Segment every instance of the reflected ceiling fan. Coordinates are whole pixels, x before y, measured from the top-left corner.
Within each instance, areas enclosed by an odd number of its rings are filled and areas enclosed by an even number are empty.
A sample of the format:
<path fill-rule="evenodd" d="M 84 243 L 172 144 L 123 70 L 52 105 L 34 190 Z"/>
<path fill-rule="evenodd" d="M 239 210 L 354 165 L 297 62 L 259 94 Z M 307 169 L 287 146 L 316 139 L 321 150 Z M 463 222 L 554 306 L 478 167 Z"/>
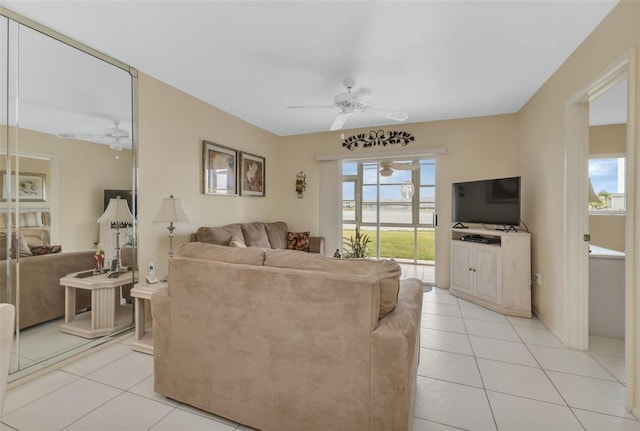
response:
<path fill-rule="evenodd" d="M 380 171 L 380 175 L 386 177 L 391 176 L 395 170 L 415 170 L 419 167 L 413 163 L 402 162 L 386 161 L 380 161 L 380 165 L 381 167 Z"/>
<path fill-rule="evenodd" d="M 65 133 L 63 133 L 56 135 L 60 138 L 66 138 L 90 140 L 109 141 L 111 149 L 118 151 L 122 151 L 124 142 L 130 142 L 128 131 L 119 127 L 119 121 L 113 121 L 114 127 L 106 128 L 102 134 Z"/>
<path fill-rule="evenodd" d="M 405 121 L 409 115 L 405 113 L 392 111 L 364 104 L 373 96 L 374 92 L 367 88 L 361 87 L 354 91 L 351 91 L 355 85 L 355 81 L 351 79 L 344 79 L 343 84 L 348 91 L 337 94 L 334 98 L 334 104 L 329 106 L 288 106 L 288 108 L 338 108 L 340 110 L 330 128 L 330 130 L 338 130 L 342 128 L 349 117 L 355 113 L 362 113 L 372 115 L 397 121 Z"/>

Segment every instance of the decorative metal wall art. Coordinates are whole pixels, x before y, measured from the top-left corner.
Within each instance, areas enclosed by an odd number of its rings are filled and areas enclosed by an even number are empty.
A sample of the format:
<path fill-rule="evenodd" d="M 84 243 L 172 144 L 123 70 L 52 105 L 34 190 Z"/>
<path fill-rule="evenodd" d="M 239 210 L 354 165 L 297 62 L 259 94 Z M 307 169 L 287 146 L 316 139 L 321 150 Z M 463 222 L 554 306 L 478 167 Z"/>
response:
<path fill-rule="evenodd" d="M 299 199 L 303 199 L 303 193 L 306 189 L 306 175 L 301 171 L 297 173 L 296 182 L 296 186 L 295 188 Z"/>
<path fill-rule="evenodd" d="M 368 133 L 362 133 L 357 135 L 353 135 L 343 140 L 342 145 L 345 148 L 351 151 L 360 146 L 364 148 L 369 148 L 375 146 L 400 145 L 405 146 L 410 142 L 415 140 L 414 136 L 408 132 L 398 131 L 386 131 L 382 130 L 376 131 L 373 130 Z"/>

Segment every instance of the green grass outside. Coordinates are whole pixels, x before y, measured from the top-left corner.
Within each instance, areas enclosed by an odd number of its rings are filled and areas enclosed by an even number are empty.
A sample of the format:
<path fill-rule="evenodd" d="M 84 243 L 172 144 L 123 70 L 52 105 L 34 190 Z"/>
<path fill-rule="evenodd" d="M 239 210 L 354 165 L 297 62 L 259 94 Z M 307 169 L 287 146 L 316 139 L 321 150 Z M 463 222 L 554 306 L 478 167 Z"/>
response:
<path fill-rule="evenodd" d="M 414 247 L 413 249 L 414 235 L 414 231 L 396 230 L 380 230 L 381 237 L 380 250 L 381 257 L 403 259 L 413 259 Z M 435 261 L 435 249 L 434 230 L 429 230 L 423 229 L 418 231 L 417 237 L 418 245 L 418 260 L 424 260 Z M 369 256 L 375 256 L 376 239 L 377 235 L 375 230 L 368 230 L 362 229 L 360 233 L 369 235 L 370 240 L 369 248 L 373 250 L 369 252 Z M 345 229 L 343 232 L 343 238 L 347 238 L 346 243 L 349 243 L 348 239 L 355 235 L 355 229 Z"/>

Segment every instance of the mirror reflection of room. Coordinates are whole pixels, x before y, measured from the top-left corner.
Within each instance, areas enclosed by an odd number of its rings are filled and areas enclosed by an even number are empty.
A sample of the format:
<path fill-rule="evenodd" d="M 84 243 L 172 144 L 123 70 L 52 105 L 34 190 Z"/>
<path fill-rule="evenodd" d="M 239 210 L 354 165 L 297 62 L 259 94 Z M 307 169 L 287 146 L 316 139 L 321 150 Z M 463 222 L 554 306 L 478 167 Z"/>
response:
<path fill-rule="evenodd" d="M 12 137 L 0 151 L 2 193 L 0 201 L 0 235 L 4 234 L 2 262 L 0 286 L 0 302 L 20 300 L 16 320 L 18 329 L 14 340 L 10 370 L 12 380 L 49 365 L 98 343 L 109 331 L 87 335 L 60 331 L 65 322 L 65 288 L 61 284 L 61 278 L 72 273 L 94 269 L 97 243 L 101 244 L 108 258 L 113 257 L 115 228 L 97 223 L 105 210 L 105 190 L 132 190 L 132 138 L 131 75 L 123 70 L 41 33 L 9 20 L 13 35 L 19 35 L 19 42 L 8 45 L 18 51 L 8 57 L 19 64 L 2 68 L 17 71 L 20 78 L 12 82 L 19 100 L 16 107 L 7 100 L 2 101 L 10 112 L 19 110 L 20 127 L 1 125 L 3 135 Z M 75 288 L 75 315 L 70 318 L 78 322 L 90 319 L 92 291 Z M 135 244 L 133 219 L 120 230 L 122 240 Z M 133 316 L 126 289 L 116 294 L 123 307 L 129 307 L 127 317 Z M 2 33 L 2 45 L 6 46 L 7 33 Z M 7 264 L 11 280 L 7 282 Z M 8 176 L 13 187 L 8 189 Z M 131 285 L 130 279 L 122 285 Z"/>
<path fill-rule="evenodd" d="M 627 111 L 627 80 L 625 79 L 590 103 L 589 140 L 589 232 L 591 237 L 589 251 L 589 348 L 593 356 L 622 383 L 626 385 L 625 350 L 625 279 L 626 201 Z"/>

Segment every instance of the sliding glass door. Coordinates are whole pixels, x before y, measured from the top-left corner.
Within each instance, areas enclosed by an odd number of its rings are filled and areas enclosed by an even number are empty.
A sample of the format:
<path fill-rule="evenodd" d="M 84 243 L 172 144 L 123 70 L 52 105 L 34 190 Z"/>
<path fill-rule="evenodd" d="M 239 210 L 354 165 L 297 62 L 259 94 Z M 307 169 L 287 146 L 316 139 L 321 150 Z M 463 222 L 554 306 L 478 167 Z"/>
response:
<path fill-rule="evenodd" d="M 356 229 L 368 235 L 371 240 L 368 253 L 370 257 L 393 258 L 400 262 L 433 266 L 435 262 L 435 175 L 436 161 L 432 158 L 419 159 L 415 158 L 366 161 L 343 161 L 343 238 L 344 252 L 348 253 L 351 248 L 350 239 L 355 236 Z"/>

